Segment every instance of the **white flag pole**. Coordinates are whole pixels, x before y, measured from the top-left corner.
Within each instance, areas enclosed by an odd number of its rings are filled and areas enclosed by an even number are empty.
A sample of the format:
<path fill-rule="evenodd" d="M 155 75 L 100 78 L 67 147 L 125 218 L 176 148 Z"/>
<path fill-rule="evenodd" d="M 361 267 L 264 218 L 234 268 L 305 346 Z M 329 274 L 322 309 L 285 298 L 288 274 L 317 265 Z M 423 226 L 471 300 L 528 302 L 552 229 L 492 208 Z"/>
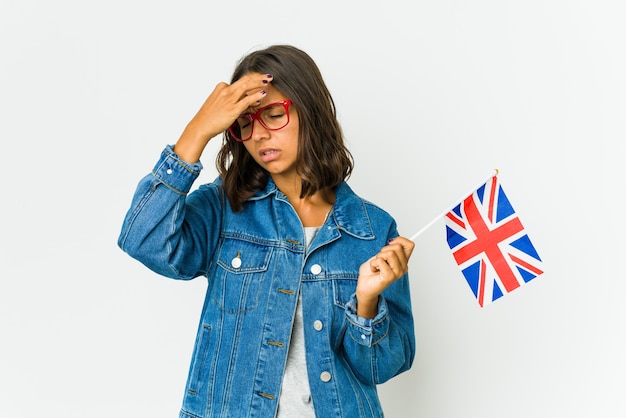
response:
<path fill-rule="evenodd" d="M 464 195 L 453 204 L 436 217 L 430 222 L 408 239 L 413 241 L 427 229 L 431 226 L 442 217 L 444 216 L 458 205 L 459 202 L 464 200 L 468 196 L 472 194 L 477 188 L 484 184 L 493 177 L 498 175 L 499 171 L 498 169 L 495 169 L 495 174 L 492 174 L 484 181 L 477 187 L 476 187 L 469 192 Z"/>

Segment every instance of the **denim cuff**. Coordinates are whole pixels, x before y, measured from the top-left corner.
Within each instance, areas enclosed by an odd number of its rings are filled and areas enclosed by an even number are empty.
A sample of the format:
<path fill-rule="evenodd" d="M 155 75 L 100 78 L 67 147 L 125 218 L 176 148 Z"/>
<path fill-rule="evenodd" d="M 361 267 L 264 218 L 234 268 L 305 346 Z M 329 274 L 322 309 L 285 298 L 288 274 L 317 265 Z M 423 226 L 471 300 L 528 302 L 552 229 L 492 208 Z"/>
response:
<path fill-rule="evenodd" d="M 378 310 L 377 315 L 373 318 L 364 318 L 357 315 L 357 303 L 356 294 L 353 294 L 346 306 L 346 316 L 348 320 L 348 327 L 347 331 L 352 339 L 359 344 L 370 347 L 378 343 L 388 334 L 389 324 L 387 302 L 381 294 L 378 299 Z"/>
<path fill-rule="evenodd" d="M 193 183 L 200 173 L 203 167 L 200 161 L 194 164 L 190 164 L 182 160 L 173 150 L 173 145 L 167 145 L 161 154 L 160 158 L 154 168 L 152 173 L 158 181 L 162 182 L 166 186 L 180 194 L 187 194 L 191 188 Z"/>

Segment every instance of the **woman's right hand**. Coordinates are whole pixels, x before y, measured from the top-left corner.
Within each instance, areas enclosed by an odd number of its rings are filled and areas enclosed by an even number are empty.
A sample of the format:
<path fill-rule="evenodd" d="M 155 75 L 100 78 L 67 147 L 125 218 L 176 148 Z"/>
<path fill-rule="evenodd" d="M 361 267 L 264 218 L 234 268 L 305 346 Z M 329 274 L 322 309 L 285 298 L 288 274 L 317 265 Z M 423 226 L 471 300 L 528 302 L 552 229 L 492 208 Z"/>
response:
<path fill-rule="evenodd" d="M 223 82 L 219 83 L 205 101 L 197 113 L 187 125 L 173 149 L 183 160 L 192 164 L 198 162 L 203 151 L 210 139 L 227 130 L 237 117 L 251 106 L 258 104 L 265 94 L 267 85 L 273 79 L 270 74 L 248 73 L 230 85 Z"/>

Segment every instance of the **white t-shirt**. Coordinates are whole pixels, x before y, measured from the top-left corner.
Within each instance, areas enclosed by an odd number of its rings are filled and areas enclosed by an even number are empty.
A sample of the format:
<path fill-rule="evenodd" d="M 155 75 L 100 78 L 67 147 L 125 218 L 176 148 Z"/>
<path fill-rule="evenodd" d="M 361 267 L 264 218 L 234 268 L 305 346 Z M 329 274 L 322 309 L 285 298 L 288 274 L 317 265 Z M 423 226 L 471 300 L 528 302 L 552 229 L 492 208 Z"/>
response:
<path fill-rule="evenodd" d="M 312 401 L 307 372 L 302 311 L 301 294 L 299 293 L 289 349 L 279 402 L 276 418 L 287 418 L 299 417 L 297 418 L 315 417 L 315 413 Z M 305 231 L 306 245 L 307 249 L 320 227 L 305 227 Z"/>

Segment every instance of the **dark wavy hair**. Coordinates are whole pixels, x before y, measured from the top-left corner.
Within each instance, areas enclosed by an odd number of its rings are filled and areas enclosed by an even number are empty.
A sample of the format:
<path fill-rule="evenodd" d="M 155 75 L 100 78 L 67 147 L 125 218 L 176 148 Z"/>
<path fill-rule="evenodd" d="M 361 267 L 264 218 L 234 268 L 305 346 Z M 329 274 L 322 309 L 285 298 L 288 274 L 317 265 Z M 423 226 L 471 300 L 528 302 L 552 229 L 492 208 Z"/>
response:
<path fill-rule="evenodd" d="M 301 197 L 309 196 L 324 188 L 333 188 L 350 176 L 353 168 L 353 157 L 345 145 L 342 130 L 338 121 L 334 102 L 317 65 L 308 54 L 293 46 L 287 45 L 276 45 L 260 50 L 254 51 L 242 58 L 234 70 L 231 82 L 235 82 L 244 75 L 251 72 L 273 75 L 272 85 L 293 102 L 290 111 L 296 109 L 299 120 L 298 149 L 296 169 L 302 180 Z M 266 186 L 269 177 L 269 173 L 257 164 L 241 142 L 235 141 L 227 129 L 223 135 L 223 142 L 216 159 L 216 167 L 222 179 L 225 192 L 234 211 L 242 210 L 243 202 L 258 190 Z"/>

